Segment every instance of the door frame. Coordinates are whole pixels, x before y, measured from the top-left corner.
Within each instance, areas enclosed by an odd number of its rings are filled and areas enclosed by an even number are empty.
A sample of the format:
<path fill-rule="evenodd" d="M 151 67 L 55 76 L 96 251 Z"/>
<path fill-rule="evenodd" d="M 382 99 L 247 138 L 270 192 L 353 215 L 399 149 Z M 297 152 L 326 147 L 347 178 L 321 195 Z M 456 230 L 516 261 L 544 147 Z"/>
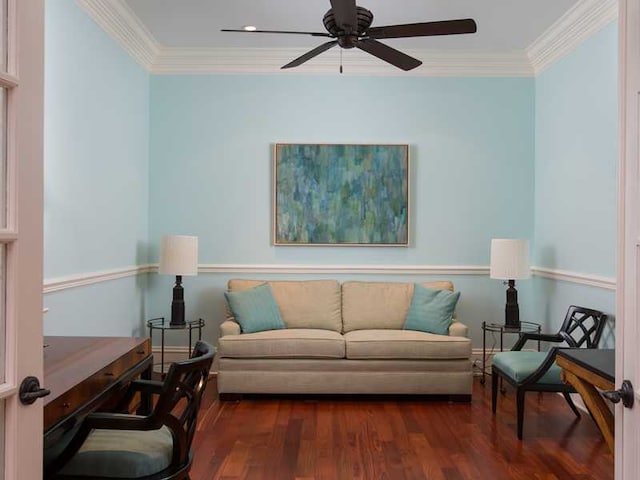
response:
<path fill-rule="evenodd" d="M 13 67 L 18 84 L 8 95 L 7 144 L 8 205 L 8 227 L 5 238 L 15 235 L 15 239 L 7 245 L 6 338 L 6 383 L 17 391 L 23 378 L 32 375 L 42 379 L 43 366 L 42 304 L 43 212 L 44 39 L 44 0 L 9 0 L 9 16 L 13 15 L 8 60 Z M 42 478 L 43 409 L 41 400 L 27 406 L 21 404 L 15 391 L 6 401 L 5 426 L 5 480 Z"/>
<path fill-rule="evenodd" d="M 618 388 L 624 379 L 630 379 L 634 384 L 637 405 L 631 410 L 624 408 L 621 402 L 615 406 L 615 480 L 634 480 L 640 467 L 637 451 L 640 445 L 640 410 L 638 394 L 640 383 L 640 360 L 637 355 L 637 347 L 640 342 L 640 327 L 638 323 L 638 293 L 640 269 L 640 172 L 639 168 L 640 144 L 640 0 L 619 0 L 619 130 L 617 268 L 616 314 L 616 384 Z"/>

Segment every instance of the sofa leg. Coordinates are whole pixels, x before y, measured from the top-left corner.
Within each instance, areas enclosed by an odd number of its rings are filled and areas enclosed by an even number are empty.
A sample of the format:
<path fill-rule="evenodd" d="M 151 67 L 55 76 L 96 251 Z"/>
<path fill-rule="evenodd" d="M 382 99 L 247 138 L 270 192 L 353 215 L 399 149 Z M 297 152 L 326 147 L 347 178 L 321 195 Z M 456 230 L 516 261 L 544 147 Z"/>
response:
<path fill-rule="evenodd" d="M 450 402 L 461 403 L 471 403 L 472 399 L 472 395 L 460 394 L 456 395 L 449 395 L 449 400 Z"/>
<path fill-rule="evenodd" d="M 243 397 L 242 394 L 236 393 L 219 393 L 219 400 L 223 402 L 227 402 L 238 401 L 242 400 Z"/>

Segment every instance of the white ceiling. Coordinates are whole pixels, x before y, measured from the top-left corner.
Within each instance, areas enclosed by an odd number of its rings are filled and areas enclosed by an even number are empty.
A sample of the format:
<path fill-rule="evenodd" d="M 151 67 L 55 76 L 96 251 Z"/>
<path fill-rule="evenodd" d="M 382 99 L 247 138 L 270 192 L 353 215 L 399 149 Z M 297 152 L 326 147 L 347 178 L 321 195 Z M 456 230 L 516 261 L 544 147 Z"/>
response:
<path fill-rule="evenodd" d="M 245 25 L 254 25 L 263 29 L 325 32 L 321 18 L 331 5 L 328 0 L 126 0 L 127 4 L 160 44 L 167 47 L 250 48 L 280 48 L 313 47 L 322 43 L 323 39 L 299 35 L 282 35 L 220 32 L 221 28 L 241 28 Z M 362 0 L 362 5 L 374 13 L 373 26 L 379 26 L 473 17 L 478 25 L 478 33 L 473 35 L 385 40 L 389 45 L 398 48 L 495 52 L 508 52 L 524 50 L 579 0 Z"/>

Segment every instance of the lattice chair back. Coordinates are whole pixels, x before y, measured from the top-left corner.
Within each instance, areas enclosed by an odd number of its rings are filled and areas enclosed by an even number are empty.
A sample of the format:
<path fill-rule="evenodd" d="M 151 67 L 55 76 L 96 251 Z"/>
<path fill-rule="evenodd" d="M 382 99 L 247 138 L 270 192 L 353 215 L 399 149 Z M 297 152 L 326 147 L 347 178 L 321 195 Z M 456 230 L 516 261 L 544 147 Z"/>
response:
<path fill-rule="evenodd" d="M 577 348 L 597 348 L 600 340 L 607 317 L 603 312 L 582 307 L 571 305 L 568 310 L 559 333 L 559 334 L 570 347 Z"/>
<path fill-rule="evenodd" d="M 199 340 L 195 345 L 190 359 L 174 362 L 170 366 L 163 384 L 163 390 L 150 417 L 157 421 L 159 426 L 166 425 L 171 431 L 174 438 L 174 445 L 181 445 L 179 449 L 173 452 L 173 461 L 185 462 L 189 454 L 191 445 L 196 428 L 197 414 L 200 407 L 202 395 L 206 386 L 214 353 L 213 346 Z"/>

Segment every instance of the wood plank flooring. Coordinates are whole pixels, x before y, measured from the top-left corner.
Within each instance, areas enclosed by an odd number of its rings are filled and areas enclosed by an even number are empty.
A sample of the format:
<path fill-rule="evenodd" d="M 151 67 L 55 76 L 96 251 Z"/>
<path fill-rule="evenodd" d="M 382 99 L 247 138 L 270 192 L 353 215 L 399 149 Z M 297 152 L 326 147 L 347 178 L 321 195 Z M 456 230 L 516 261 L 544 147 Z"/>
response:
<path fill-rule="evenodd" d="M 494 418 L 491 413 L 490 385 L 483 386 L 475 378 L 472 404 L 419 400 L 408 397 L 388 399 L 383 397 L 314 399 L 282 398 L 245 398 L 237 402 L 218 402 L 214 377 L 205 392 L 193 448 L 195 457 L 191 473 L 191 480 L 238 480 L 242 479 L 283 480 L 425 479 L 432 480 L 502 479 L 545 480 L 613 480 L 613 457 L 591 418 L 585 413 L 578 421 L 560 395 L 527 393 L 523 442 L 517 441 L 514 393 L 508 386 L 506 394 L 499 396 L 498 413 Z"/>

